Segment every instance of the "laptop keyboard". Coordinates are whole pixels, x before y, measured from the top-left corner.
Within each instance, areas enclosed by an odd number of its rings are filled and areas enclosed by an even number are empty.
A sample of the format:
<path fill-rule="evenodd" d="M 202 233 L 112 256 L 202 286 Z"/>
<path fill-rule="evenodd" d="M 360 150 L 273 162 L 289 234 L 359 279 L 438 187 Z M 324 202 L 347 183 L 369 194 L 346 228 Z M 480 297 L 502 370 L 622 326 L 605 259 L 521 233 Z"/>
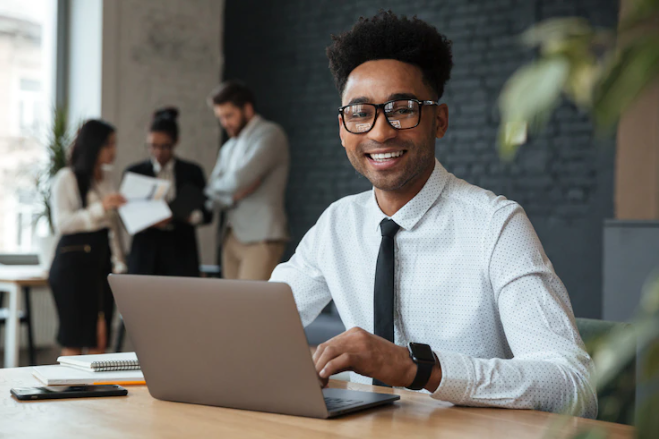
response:
<path fill-rule="evenodd" d="M 363 403 L 359 400 L 349 399 L 340 398 L 326 397 L 324 398 L 328 411 L 334 411 L 342 409 L 353 405 Z"/>

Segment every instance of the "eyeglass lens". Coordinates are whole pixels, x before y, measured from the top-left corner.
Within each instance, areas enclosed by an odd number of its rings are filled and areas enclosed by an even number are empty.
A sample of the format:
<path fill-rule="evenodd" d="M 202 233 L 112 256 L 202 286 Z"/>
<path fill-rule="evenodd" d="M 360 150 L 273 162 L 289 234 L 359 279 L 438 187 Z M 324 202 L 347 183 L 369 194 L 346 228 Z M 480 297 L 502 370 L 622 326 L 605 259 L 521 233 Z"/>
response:
<path fill-rule="evenodd" d="M 419 123 L 420 113 L 420 108 L 419 103 L 413 100 L 398 100 L 389 102 L 384 105 L 384 114 L 391 126 L 397 129 L 407 129 L 415 127 Z M 346 129 L 350 132 L 355 133 L 361 133 L 371 130 L 376 118 L 377 108 L 374 104 L 354 104 L 344 107 L 342 112 Z"/>

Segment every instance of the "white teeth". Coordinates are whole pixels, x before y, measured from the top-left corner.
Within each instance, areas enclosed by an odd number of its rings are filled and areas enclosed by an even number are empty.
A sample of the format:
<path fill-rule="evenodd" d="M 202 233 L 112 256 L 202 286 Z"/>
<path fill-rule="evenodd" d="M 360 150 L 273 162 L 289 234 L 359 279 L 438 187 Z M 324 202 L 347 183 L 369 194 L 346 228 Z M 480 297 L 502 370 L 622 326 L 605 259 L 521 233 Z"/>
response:
<path fill-rule="evenodd" d="M 374 160 L 379 161 L 383 161 L 392 158 L 396 158 L 402 156 L 404 152 L 402 151 L 398 151 L 396 152 L 389 153 L 375 154 L 370 154 L 371 158 Z"/>

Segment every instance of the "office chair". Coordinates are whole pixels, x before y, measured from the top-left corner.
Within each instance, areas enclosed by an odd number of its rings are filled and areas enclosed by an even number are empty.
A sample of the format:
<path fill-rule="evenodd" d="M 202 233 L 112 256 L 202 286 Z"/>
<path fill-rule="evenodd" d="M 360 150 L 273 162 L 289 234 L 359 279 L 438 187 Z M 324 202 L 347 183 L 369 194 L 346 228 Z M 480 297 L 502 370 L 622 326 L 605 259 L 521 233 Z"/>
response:
<path fill-rule="evenodd" d="M 599 409 L 597 420 L 633 425 L 634 420 L 636 389 L 636 353 L 623 367 L 615 378 L 604 386 L 598 386 L 597 393 Z M 615 331 L 635 331 L 631 324 L 584 318 L 577 318 L 576 322 L 579 333 L 586 344 L 586 351 L 592 356 L 594 352 L 593 346 L 595 341 Z"/>

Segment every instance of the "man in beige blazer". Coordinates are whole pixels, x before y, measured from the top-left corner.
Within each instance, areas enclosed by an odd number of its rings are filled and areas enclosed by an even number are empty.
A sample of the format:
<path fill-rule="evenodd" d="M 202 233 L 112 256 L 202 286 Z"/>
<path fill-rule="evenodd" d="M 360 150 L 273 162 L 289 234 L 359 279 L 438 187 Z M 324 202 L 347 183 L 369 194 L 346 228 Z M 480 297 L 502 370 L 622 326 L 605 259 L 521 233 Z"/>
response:
<path fill-rule="evenodd" d="M 289 153 L 287 136 L 280 126 L 264 119 L 256 113 L 254 94 L 243 84 L 236 81 L 228 81 L 216 88 L 209 97 L 209 104 L 230 139 L 221 147 L 218 159 L 206 189 L 206 194 L 214 207 L 225 210 L 227 220 L 220 237 L 222 244 L 222 270 L 224 279 L 268 280 L 273 270 L 280 261 L 288 236 L 287 221 L 284 206 L 284 197 L 289 168 Z"/>

